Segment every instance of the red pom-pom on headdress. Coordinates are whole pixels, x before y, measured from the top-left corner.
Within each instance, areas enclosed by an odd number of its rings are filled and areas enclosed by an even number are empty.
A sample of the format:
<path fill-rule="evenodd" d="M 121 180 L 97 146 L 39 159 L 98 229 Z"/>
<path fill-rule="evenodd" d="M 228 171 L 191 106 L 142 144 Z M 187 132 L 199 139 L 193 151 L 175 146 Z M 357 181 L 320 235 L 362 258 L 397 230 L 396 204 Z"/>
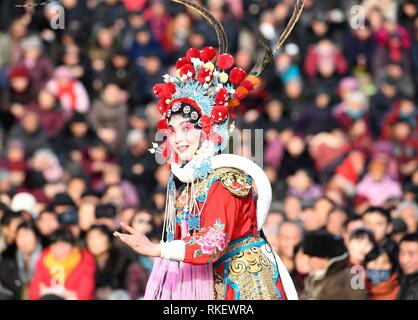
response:
<path fill-rule="evenodd" d="M 232 83 L 237 85 L 245 79 L 246 73 L 244 70 L 238 67 L 236 67 L 232 69 L 230 73 L 229 78 Z"/>
<path fill-rule="evenodd" d="M 183 66 L 187 64 L 191 64 L 191 60 L 187 57 L 181 57 L 183 58 L 179 58 L 176 63 L 176 68 L 177 70 L 181 68 Z"/>
<path fill-rule="evenodd" d="M 221 69 L 226 70 L 230 69 L 234 64 L 234 59 L 232 55 L 225 53 L 220 55 L 219 54 L 216 65 Z"/>
<path fill-rule="evenodd" d="M 181 78 L 184 74 L 185 75 L 189 78 L 193 77 L 195 75 L 195 71 L 194 67 L 190 64 L 187 64 L 183 66 L 180 68 L 179 74 Z"/>
<path fill-rule="evenodd" d="M 192 58 L 199 58 L 200 60 L 201 54 L 201 53 L 199 49 L 193 48 L 191 48 L 187 50 L 186 57 L 191 61 Z"/>
<path fill-rule="evenodd" d="M 228 109 L 224 106 L 218 105 L 214 107 L 211 112 L 211 117 L 215 123 L 217 123 L 225 121 L 228 117 Z"/>
<path fill-rule="evenodd" d="M 206 47 L 202 49 L 200 57 L 201 60 L 206 63 L 207 62 L 211 61 L 216 57 L 217 53 L 216 49 L 212 47 Z"/>
<path fill-rule="evenodd" d="M 168 99 L 172 99 L 171 98 L 176 91 L 176 87 L 174 83 L 169 83 L 159 83 L 154 86 L 153 89 L 154 94 L 160 99 L 164 100 Z"/>
<path fill-rule="evenodd" d="M 203 69 L 200 69 L 197 75 L 197 80 L 201 83 L 203 84 L 209 82 L 213 79 L 213 72 L 206 68 L 201 68 Z"/>
<path fill-rule="evenodd" d="M 228 102 L 230 97 L 227 90 L 224 88 L 223 88 L 219 90 L 219 91 L 216 95 L 215 100 L 215 104 L 218 105 L 223 105 Z"/>

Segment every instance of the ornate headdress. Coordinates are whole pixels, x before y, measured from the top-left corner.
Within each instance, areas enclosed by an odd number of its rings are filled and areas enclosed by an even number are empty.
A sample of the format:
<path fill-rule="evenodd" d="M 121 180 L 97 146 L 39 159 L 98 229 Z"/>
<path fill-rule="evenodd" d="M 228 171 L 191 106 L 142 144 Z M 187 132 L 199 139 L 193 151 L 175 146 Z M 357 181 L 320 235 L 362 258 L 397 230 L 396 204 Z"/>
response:
<path fill-rule="evenodd" d="M 304 0 L 297 0 L 293 14 L 286 28 L 273 49 L 269 48 L 264 42 L 260 41 L 265 50 L 263 58 L 255 66 L 248 75 L 243 69 L 234 66 L 235 62 L 233 56 L 227 53 L 228 47 L 227 37 L 221 24 L 211 14 L 207 9 L 189 0 L 172 0 L 198 12 L 214 26 L 218 37 L 219 47 L 218 51 L 212 47 L 206 47 L 200 50 L 196 48 L 187 49 L 186 55 L 178 60 L 176 64 L 176 72 L 175 76 L 164 75 L 164 82 L 155 85 L 153 91 L 158 99 L 158 110 L 163 115 L 156 128 L 161 132 L 168 130 L 168 122 L 172 114 L 176 112 L 181 108 L 184 113 L 189 114 L 191 119 L 197 121 L 198 126 L 202 129 L 204 140 L 195 160 L 196 177 L 204 177 L 210 168 L 209 157 L 226 148 L 229 136 L 228 122 L 231 109 L 240 105 L 240 101 L 246 97 L 257 85 L 260 81 L 259 77 L 273 59 L 273 54 L 281 47 L 296 23 L 302 11 Z M 164 143 L 162 155 L 168 158 L 173 151 L 169 150 L 168 143 Z M 170 159 L 176 163 L 178 159 L 174 153 L 174 159 Z"/>

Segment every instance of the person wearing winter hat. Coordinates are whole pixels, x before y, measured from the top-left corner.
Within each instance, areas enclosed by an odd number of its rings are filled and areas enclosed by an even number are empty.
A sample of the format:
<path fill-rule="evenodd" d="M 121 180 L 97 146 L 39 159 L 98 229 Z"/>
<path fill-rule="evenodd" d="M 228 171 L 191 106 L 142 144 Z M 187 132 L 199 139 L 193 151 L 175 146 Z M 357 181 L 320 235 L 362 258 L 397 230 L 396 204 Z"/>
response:
<path fill-rule="evenodd" d="M 309 268 L 310 272 L 308 276 L 305 280 L 305 292 L 301 299 L 310 300 L 335 300 L 361 300 L 365 299 L 365 294 L 364 290 L 356 289 L 352 287 L 352 279 L 353 275 L 350 271 L 348 263 L 348 256 L 344 243 L 343 238 L 333 235 L 326 231 L 316 231 L 306 234 L 302 244 L 303 251 L 309 258 Z"/>
<path fill-rule="evenodd" d="M 48 80 L 52 77 L 54 69 L 53 63 L 50 58 L 43 54 L 43 45 L 42 41 L 40 37 L 36 35 L 31 35 L 21 40 L 21 45 L 23 53 L 22 60 L 23 64 L 28 68 L 31 82 L 31 91 L 33 95 L 36 95 L 44 86 Z"/>
<path fill-rule="evenodd" d="M 20 64 L 12 66 L 9 70 L 8 75 L 8 85 L 5 91 L 5 100 L 4 107 L 2 107 L 4 115 L 2 114 L 1 121 L 4 125 L 5 128 L 10 128 L 14 121 L 14 119 L 20 119 L 24 113 L 25 109 L 25 105 L 31 101 L 33 97 L 32 88 L 32 82 L 30 78 L 30 74 L 28 69 L 25 65 Z"/>
<path fill-rule="evenodd" d="M 76 205 L 71 197 L 66 193 L 57 193 L 52 200 L 51 204 L 54 209 L 54 212 L 58 214 L 65 212 L 70 209 L 75 207 Z"/>
<path fill-rule="evenodd" d="M 36 209 L 37 203 L 36 198 L 31 194 L 26 192 L 22 192 L 15 195 L 12 199 L 11 205 L 11 209 L 16 212 L 22 211 L 30 214 L 29 219 L 36 219 L 38 215 L 37 208 Z"/>

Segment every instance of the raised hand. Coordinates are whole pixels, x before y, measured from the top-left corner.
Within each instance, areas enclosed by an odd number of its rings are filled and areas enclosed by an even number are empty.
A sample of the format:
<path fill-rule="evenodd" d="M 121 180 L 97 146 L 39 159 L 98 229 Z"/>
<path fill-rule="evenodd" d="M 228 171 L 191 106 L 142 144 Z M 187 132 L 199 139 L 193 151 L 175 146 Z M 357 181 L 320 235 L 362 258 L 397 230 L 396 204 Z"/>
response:
<path fill-rule="evenodd" d="M 157 257 L 160 256 L 160 245 L 152 242 L 143 234 L 135 230 L 131 227 L 124 223 L 121 223 L 121 227 L 129 233 L 121 233 L 116 231 L 112 234 L 117 237 L 122 241 L 132 248 L 133 250 L 142 255 L 153 257 Z"/>

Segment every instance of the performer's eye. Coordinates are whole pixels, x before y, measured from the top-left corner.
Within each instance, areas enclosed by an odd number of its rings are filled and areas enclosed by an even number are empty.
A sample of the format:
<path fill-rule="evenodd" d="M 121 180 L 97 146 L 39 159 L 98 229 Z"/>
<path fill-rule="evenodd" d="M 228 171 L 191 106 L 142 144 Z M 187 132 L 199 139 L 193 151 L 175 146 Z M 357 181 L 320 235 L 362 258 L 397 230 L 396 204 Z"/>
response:
<path fill-rule="evenodd" d="M 189 123 L 185 124 L 183 127 L 183 131 L 186 132 L 187 132 L 193 129 L 193 124 Z"/>

